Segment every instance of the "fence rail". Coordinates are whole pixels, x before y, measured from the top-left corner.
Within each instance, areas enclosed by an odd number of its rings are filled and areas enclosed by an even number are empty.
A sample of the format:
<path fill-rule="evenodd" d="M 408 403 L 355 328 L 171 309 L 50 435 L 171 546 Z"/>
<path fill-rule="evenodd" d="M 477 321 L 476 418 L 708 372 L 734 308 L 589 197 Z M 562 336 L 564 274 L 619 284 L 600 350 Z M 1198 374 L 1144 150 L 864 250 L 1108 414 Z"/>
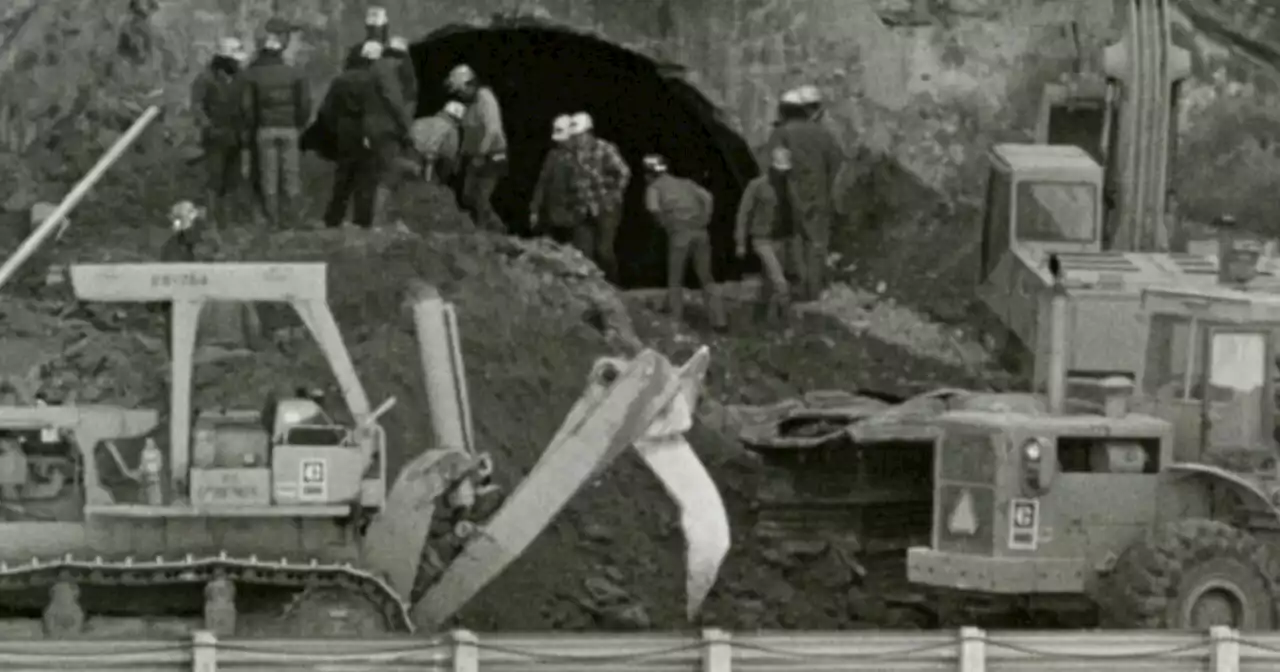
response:
<path fill-rule="evenodd" d="M 965 672 L 1041 670 L 1135 670 L 1236 672 L 1253 667 L 1280 670 L 1280 633 L 1243 634 L 1218 626 L 1207 632 L 987 632 L 977 628 L 924 632 L 857 632 L 733 633 L 708 629 L 699 634 L 494 634 L 481 636 L 465 630 L 430 639 L 295 639 L 291 640 L 217 639 L 211 632 L 197 632 L 189 639 L 143 641 L 89 640 L 0 642 L 0 670 L 19 672 L 42 670 L 169 672 L 279 671 L 286 672 L 425 672 L 545 672 L 567 670 L 602 672 L 644 672 L 666 670 L 714 672 L 807 672 L 816 670 L 879 671 L 931 670 Z"/>

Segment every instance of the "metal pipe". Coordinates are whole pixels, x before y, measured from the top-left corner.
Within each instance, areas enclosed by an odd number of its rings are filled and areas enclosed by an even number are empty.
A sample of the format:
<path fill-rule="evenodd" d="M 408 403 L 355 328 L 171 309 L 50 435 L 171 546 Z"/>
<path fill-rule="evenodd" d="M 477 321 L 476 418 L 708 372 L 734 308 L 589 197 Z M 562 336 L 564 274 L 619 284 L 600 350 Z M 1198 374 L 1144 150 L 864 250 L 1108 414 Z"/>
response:
<path fill-rule="evenodd" d="M 407 301 L 412 311 L 435 441 L 434 447 L 461 451 L 474 455 L 471 415 L 465 369 L 462 358 L 456 314 L 452 305 L 444 301 L 437 288 L 416 280 L 409 285 Z"/>
<path fill-rule="evenodd" d="M 15 252 L 0 267 L 0 288 L 4 287 L 16 272 L 37 250 L 104 175 L 121 157 L 160 113 L 160 107 L 150 106 L 100 158 L 97 162 L 63 199 L 52 213 L 32 231 Z"/>
<path fill-rule="evenodd" d="M 1056 279 L 1050 296 L 1049 325 L 1049 355 L 1047 389 L 1047 401 L 1050 414 L 1059 415 L 1065 413 L 1067 385 L 1068 296 L 1064 283 L 1060 279 Z"/>

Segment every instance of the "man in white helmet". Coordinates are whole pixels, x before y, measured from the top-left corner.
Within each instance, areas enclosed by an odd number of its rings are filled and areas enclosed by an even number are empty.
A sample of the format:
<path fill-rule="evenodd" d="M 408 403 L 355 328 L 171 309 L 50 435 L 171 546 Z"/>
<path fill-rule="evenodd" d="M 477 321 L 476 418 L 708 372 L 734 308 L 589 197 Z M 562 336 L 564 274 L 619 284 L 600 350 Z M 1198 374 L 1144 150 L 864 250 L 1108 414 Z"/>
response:
<path fill-rule="evenodd" d="M 437 114 L 415 121 L 411 133 L 421 175 L 426 181 L 442 184 L 449 184 L 458 166 L 460 139 L 460 124 L 466 112 L 466 106 L 457 101 L 449 101 Z"/>
<path fill-rule="evenodd" d="M 370 41 L 376 41 L 385 49 L 388 45 L 390 37 L 389 30 L 389 17 L 386 8 L 381 6 L 370 6 L 366 11 L 364 22 L 365 34 L 363 39 L 349 50 L 345 64 L 346 68 L 350 68 L 361 59 L 360 53 L 366 43 Z"/>
<path fill-rule="evenodd" d="M 616 145 L 594 134 L 594 121 L 588 112 L 580 112 L 572 116 L 572 139 L 570 143 L 574 158 L 573 201 L 577 209 L 576 215 L 594 238 L 592 257 L 613 283 L 619 281 L 616 257 L 616 239 L 622 216 L 623 201 L 632 176 L 631 170 Z"/>
<path fill-rule="evenodd" d="M 243 76 L 243 109 L 254 145 L 263 213 L 268 221 L 279 227 L 294 224 L 301 204 L 301 162 L 300 135 L 310 121 L 313 101 L 308 78 L 302 69 L 284 60 L 285 41 L 278 35 L 269 32 L 265 37 L 258 57 Z"/>
<path fill-rule="evenodd" d="M 551 135 L 552 145 L 544 159 L 530 204 L 530 226 L 536 231 L 545 223 L 552 238 L 562 243 L 571 242 L 587 257 L 595 256 L 593 239 L 584 221 L 575 215 L 572 186 L 574 174 L 572 150 L 567 146 L 573 131 L 572 118 L 568 115 L 560 115 L 553 120 Z"/>
<path fill-rule="evenodd" d="M 393 36 L 388 40 L 384 54 L 384 58 L 390 59 L 394 65 L 404 101 L 411 118 L 415 116 L 418 103 L 419 89 L 415 67 L 409 56 L 409 45 L 406 38 L 399 36 Z"/>
<path fill-rule="evenodd" d="M 336 166 L 331 196 L 324 215 L 325 226 L 331 228 L 342 227 L 349 208 L 353 210 L 353 223 L 362 228 L 371 228 L 375 222 L 375 201 L 380 179 L 375 143 L 370 140 L 393 132 L 394 123 L 389 120 L 385 101 L 379 92 L 377 77 L 373 71 L 373 64 L 382 58 L 382 43 L 370 39 L 349 65 L 332 83 L 320 108 L 317 121 L 332 134 L 331 156 Z"/>
<path fill-rule="evenodd" d="M 795 90 L 793 99 L 799 113 L 786 119 L 774 129 L 765 149 L 770 157 L 775 147 L 784 147 L 790 152 L 791 165 L 786 181 L 794 215 L 795 236 L 792 248 L 793 264 L 796 268 L 797 282 L 796 293 L 804 300 L 817 300 L 826 286 L 826 261 L 831 232 L 835 217 L 835 183 L 844 160 L 843 151 L 833 133 L 813 116 L 814 110 L 821 107 L 822 101 L 817 87 L 807 86 Z"/>
<path fill-rule="evenodd" d="M 220 39 L 209 66 L 196 77 L 191 89 L 191 105 L 203 152 L 201 163 L 205 171 L 205 186 L 209 207 L 213 209 L 214 223 L 229 225 L 241 177 L 241 153 L 246 145 L 247 126 L 242 110 L 242 82 L 241 71 L 247 52 L 240 40 L 233 36 Z"/>
<path fill-rule="evenodd" d="M 712 254 L 709 230 L 709 224 L 714 212 L 714 197 L 710 192 L 692 180 L 671 175 L 665 158 L 652 153 L 644 158 L 644 170 L 646 185 L 645 208 L 667 234 L 668 247 L 667 268 L 668 292 L 668 309 L 675 320 L 683 320 L 683 306 L 685 273 L 690 261 L 704 293 L 712 329 L 720 331 L 726 327 L 724 308 L 712 271 Z"/>
<path fill-rule="evenodd" d="M 464 119 L 461 152 L 463 167 L 462 205 L 470 213 L 477 227 L 492 231 L 502 231 L 502 224 L 492 206 L 491 200 L 497 186 L 507 173 L 507 144 L 501 108 L 492 88 L 481 84 L 472 68 L 464 63 L 452 68 L 445 85 L 454 96 L 469 107 Z"/>

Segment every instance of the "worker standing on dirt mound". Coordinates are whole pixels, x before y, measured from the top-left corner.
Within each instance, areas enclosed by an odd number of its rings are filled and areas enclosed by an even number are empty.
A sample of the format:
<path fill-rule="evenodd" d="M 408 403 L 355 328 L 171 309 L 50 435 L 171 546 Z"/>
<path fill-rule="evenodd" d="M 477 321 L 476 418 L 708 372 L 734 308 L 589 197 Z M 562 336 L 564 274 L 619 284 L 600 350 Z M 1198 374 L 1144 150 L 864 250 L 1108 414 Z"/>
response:
<path fill-rule="evenodd" d="M 548 227 L 550 236 L 559 243 L 571 242 L 586 256 L 591 257 L 595 255 L 593 230 L 575 215 L 575 206 L 573 202 L 572 184 L 574 176 L 573 156 L 567 143 L 572 136 L 573 122 L 569 115 L 560 115 L 553 120 L 551 136 L 553 144 L 544 159 L 530 204 L 530 222 L 532 230 L 537 230 L 545 223 Z"/>
<path fill-rule="evenodd" d="M 778 145 L 790 151 L 792 167 L 788 175 L 788 184 L 795 215 L 796 232 L 801 248 L 796 254 L 804 259 L 798 269 L 801 296 L 805 300 L 817 300 L 826 286 L 826 260 L 834 216 L 834 185 L 843 161 L 843 154 L 835 136 L 817 119 L 824 104 L 817 87 L 804 86 L 784 97 L 795 102 L 800 114 L 786 120 L 773 131 L 768 143 L 769 152 Z"/>
<path fill-rule="evenodd" d="M 409 56 L 409 47 L 406 37 L 395 36 L 388 39 L 384 55 L 394 66 L 400 86 L 400 91 L 406 106 L 406 113 L 411 120 L 416 116 L 419 91 L 417 78 L 414 66 Z"/>
<path fill-rule="evenodd" d="M 346 70 L 359 66 L 363 58 L 361 54 L 365 44 L 370 41 L 377 41 L 384 49 L 384 53 L 390 38 L 389 29 L 389 18 L 386 8 L 379 6 L 371 6 L 366 11 L 364 22 L 365 34 L 363 39 L 349 50 L 344 64 Z"/>
<path fill-rule="evenodd" d="M 492 231 L 502 231 L 502 224 L 492 207 L 491 200 L 498 184 L 507 174 L 507 143 L 500 104 L 490 87 L 481 85 L 471 67 L 462 63 L 451 70 L 446 82 L 447 88 L 469 108 L 464 118 L 461 153 L 464 171 L 461 204 L 481 229 Z"/>
<path fill-rule="evenodd" d="M 631 170 L 616 145 L 594 134 L 594 121 L 588 112 L 580 112 L 572 116 L 571 139 L 569 144 L 573 157 L 573 201 L 578 207 L 577 215 L 594 237 L 594 254 L 590 255 L 605 273 L 608 279 L 615 284 L 619 282 L 616 254 L 616 236 L 621 223 L 623 200 L 631 179 Z"/>
<path fill-rule="evenodd" d="M 667 234 L 668 242 L 668 308 L 674 320 L 679 321 L 683 318 L 683 303 L 685 271 L 691 257 L 695 273 L 703 290 L 712 328 L 722 332 L 726 326 L 723 304 L 713 277 L 709 224 L 714 211 L 714 199 L 711 193 L 692 180 L 671 175 L 664 157 L 650 154 L 644 160 L 646 182 L 645 207 Z"/>
<path fill-rule="evenodd" d="M 770 166 L 767 172 L 753 179 L 745 189 L 736 218 L 735 235 L 736 254 L 739 258 L 746 256 L 748 237 L 752 249 L 761 263 L 762 277 L 759 307 L 763 317 L 770 322 L 779 321 L 788 314 L 790 291 L 781 260 L 781 252 L 792 234 L 793 225 L 787 176 L 791 168 L 790 152 L 784 147 L 772 148 Z"/>
<path fill-rule="evenodd" d="M 466 112 L 465 106 L 457 101 L 449 101 L 437 114 L 415 121 L 411 133 L 413 147 L 418 159 L 419 174 L 425 181 L 441 184 L 448 184 L 452 179 L 458 167 L 461 133 L 460 124 Z"/>
<path fill-rule="evenodd" d="M 232 203 L 240 183 L 242 153 L 246 128 L 241 106 L 241 71 L 244 48 L 240 41 L 232 36 L 220 40 L 208 67 L 196 77 L 191 89 L 191 104 L 203 154 L 201 161 L 205 174 L 208 207 L 212 210 L 215 225 L 228 225 L 231 221 Z"/>
<path fill-rule="evenodd" d="M 368 41 L 350 69 L 343 72 L 333 81 L 318 113 L 334 137 L 333 156 L 335 164 L 335 175 L 330 199 L 324 215 L 324 222 L 327 228 L 340 228 L 350 205 L 353 210 L 353 221 L 361 228 L 371 228 L 374 221 L 375 193 L 379 186 L 379 175 L 374 146 L 370 139 L 394 132 L 394 122 L 388 122 L 384 101 L 380 95 L 372 65 L 382 57 L 383 48 L 380 42 Z"/>
<path fill-rule="evenodd" d="M 262 51 L 254 65 L 245 72 L 243 109 L 247 117 L 255 148 L 264 217 L 278 227 L 294 223 L 294 217 L 301 205 L 301 155 L 299 143 L 300 134 L 310 120 L 312 103 L 310 87 L 304 71 L 284 60 L 284 42 L 278 35 L 268 34 L 264 39 Z"/>

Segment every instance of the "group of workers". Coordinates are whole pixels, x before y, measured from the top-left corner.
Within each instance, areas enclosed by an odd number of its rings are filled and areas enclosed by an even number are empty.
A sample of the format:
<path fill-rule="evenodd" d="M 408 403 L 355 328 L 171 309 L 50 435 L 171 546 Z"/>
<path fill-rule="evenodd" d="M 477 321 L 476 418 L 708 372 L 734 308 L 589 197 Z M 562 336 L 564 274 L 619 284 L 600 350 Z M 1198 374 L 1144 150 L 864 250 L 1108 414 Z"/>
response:
<path fill-rule="evenodd" d="M 335 164 L 335 179 L 323 222 L 329 227 L 341 227 L 350 209 L 354 225 L 368 228 L 390 218 L 395 193 L 411 179 L 449 185 L 480 228 L 497 232 L 503 227 L 490 202 L 507 169 L 507 142 L 499 100 L 466 63 L 452 68 L 445 83 L 451 99 L 434 115 L 415 120 L 419 89 L 405 39 L 389 36 L 387 11 L 376 6 L 366 13 L 366 39 L 354 46 L 316 113 L 316 123 L 325 133 L 324 155 Z M 295 223 L 300 208 L 302 133 L 311 121 L 312 96 L 305 72 L 283 57 L 295 27 L 273 17 L 254 58 L 236 38 L 223 38 L 209 67 L 193 85 L 193 104 L 208 173 L 209 213 L 215 221 L 230 221 L 245 157 L 249 157 L 259 215 L 280 227 Z M 741 258 L 750 249 L 760 261 L 764 278 L 760 307 L 767 318 L 781 317 L 791 299 L 816 299 L 825 285 L 826 256 L 834 213 L 834 185 L 844 157 L 837 141 L 823 123 L 824 105 L 817 87 L 803 86 L 781 96 L 775 128 L 764 149 L 765 171 L 748 185 L 735 218 L 735 253 Z M 595 261 L 611 281 L 618 281 L 617 238 L 632 170 L 615 144 L 595 134 L 592 115 L 581 111 L 556 117 L 551 128 L 552 147 L 544 160 L 529 207 L 531 228 L 576 247 Z M 685 272 L 690 264 L 706 296 L 712 327 L 725 327 L 724 306 L 712 276 L 709 225 L 717 203 L 706 187 L 671 173 L 666 156 L 644 156 L 645 208 L 668 237 L 668 306 L 674 318 L 682 318 Z"/>

